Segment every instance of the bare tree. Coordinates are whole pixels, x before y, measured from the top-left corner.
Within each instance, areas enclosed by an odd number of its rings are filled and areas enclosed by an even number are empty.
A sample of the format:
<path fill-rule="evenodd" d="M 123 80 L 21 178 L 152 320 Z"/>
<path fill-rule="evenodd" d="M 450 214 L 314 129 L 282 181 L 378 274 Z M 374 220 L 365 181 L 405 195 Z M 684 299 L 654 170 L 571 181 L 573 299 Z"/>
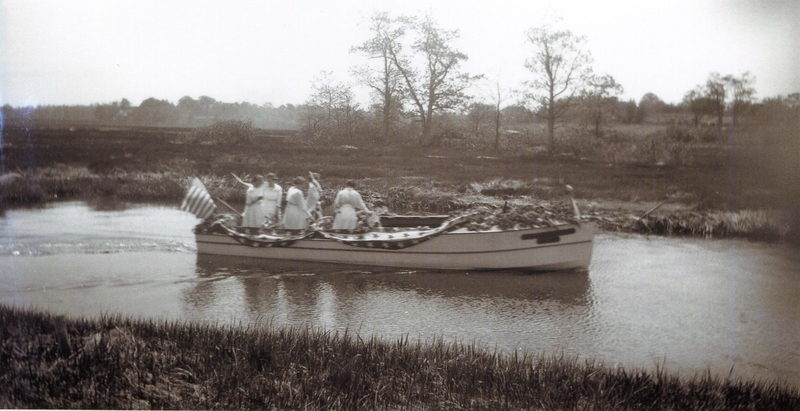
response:
<path fill-rule="evenodd" d="M 587 78 L 586 85 L 580 94 L 585 118 L 591 126 L 593 130 L 594 137 L 599 138 L 602 134 L 602 127 L 607 121 L 609 116 L 613 111 L 618 101 L 617 97 L 623 92 L 623 87 L 617 83 L 612 76 L 606 74 L 597 76 L 592 75 Z"/>
<path fill-rule="evenodd" d="M 704 93 L 710 104 L 711 109 L 717 120 L 716 125 L 719 132 L 721 132 L 722 125 L 725 112 L 726 87 L 727 80 L 718 73 L 711 73 L 706 81 Z"/>
<path fill-rule="evenodd" d="M 494 147 L 497 151 L 500 147 L 500 132 L 502 121 L 502 115 L 501 106 L 509 97 L 509 92 L 501 86 L 500 80 L 498 78 L 490 88 L 488 93 L 487 93 L 489 101 L 491 102 L 494 109 Z"/>
<path fill-rule="evenodd" d="M 731 108 L 733 116 L 732 121 L 732 125 L 735 126 L 739 117 L 750 107 L 755 100 L 756 90 L 754 86 L 755 78 L 750 72 L 744 72 L 740 78 L 737 78 L 731 75 L 725 77 L 729 80 L 729 86 L 731 93 Z"/>
<path fill-rule="evenodd" d="M 577 36 L 568 30 L 560 30 L 548 25 L 527 30 L 527 39 L 533 48 L 533 55 L 525 61 L 525 67 L 533 73 L 534 79 L 524 83 L 525 88 L 522 94 L 525 103 L 533 106 L 537 116 L 547 121 L 549 145 L 552 152 L 555 148 L 555 125 L 567 116 L 576 96 L 584 87 L 591 70 L 592 57 L 588 50 L 584 49 L 586 40 L 584 36 Z"/>
<path fill-rule="evenodd" d="M 452 41 L 459 37 L 458 31 L 439 28 L 434 20 L 429 15 L 421 19 L 405 16 L 396 20 L 405 26 L 405 30 L 414 32 L 417 36 L 410 48 L 414 54 L 406 55 L 400 47 L 390 48 L 391 60 L 405 82 L 407 96 L 415 107 L 422 126 L 420 143 L 431 142 L 430 135 L 434 113 L 454 109 L 466 104 L 470 97 L 464 92 L 473 82 L 483 76 L 472 76 L 459 70 L 460 63 L 467 60 L 467 55 L 450 46 Z"/>
<path fill-rule="evenodd" d="M 403 78 L 392 59 L 392 51 L 399 52 L 403 46 L 398 42 L 405 32 L 405 27 L 400 25 L 385 12 L 375 12 L 369 19 L 369 29 L 373 37 L 358 46 L 351 48 L 351 52 L 361 54 L 369 59 L 377 61 L 377 64 L 360 66 L 353 69 L 352 73 L 358 82 L 369 87 L 380 104 L 382 122 L 381 129 L 381 140 L 388 143 L 392 126 L 396 118 L 396 114 L 402 109 L 403 89 Z"/>
<path fill-rule="evenodd" d="M 331 72 L 324 71 L 314 78 L 312 86 L 314 91 L 306 104 L 302 120 L 305 131 L 310 137 L 330 142 L 330 141 L 346 139 L 349 143 L 354 139 L 355 121 L 355 115 L 358 108 L 353 91 L 348 84 L 335 82 Z"/>
<path fill-rule="evenodd" d="M 699 86 L 685 93 L 682 103 L 689 111 L 692 114 L 695 127 L 699 125 L 700 118 L 705 115 L 709 115 L 713 114 L 713 103 L 705 95 L 703 87 Z"/>
<path fill-rule="evenodd" d="M 700 85 L 685 95 L 684 102 L 689 102 L 690 110 L 694 107 L 701 113 L 714 115 L 719 138 L 721 135 L 723 123 L 726 112 L 731 111 L 730 125 L 735 127 L 737 117 L 754 101 L 756 92 L 754 85 L 755 79 L 749 72 L 745 72 L 740 78 L 730 75 L 723 76 L 715 72 L 710 74 L 704 85 Z M 693 110 L 696 120 L 699 115 Z"/>

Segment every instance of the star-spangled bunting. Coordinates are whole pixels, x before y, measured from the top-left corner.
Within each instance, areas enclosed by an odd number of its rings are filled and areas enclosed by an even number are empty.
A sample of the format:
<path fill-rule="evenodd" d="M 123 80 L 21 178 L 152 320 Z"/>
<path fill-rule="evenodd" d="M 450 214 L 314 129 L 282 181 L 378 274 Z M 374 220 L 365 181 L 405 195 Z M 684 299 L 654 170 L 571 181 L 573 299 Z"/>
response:
<path fill-rule="evenodd" d="M 372 232 L 367 235 L 353 235 L 347 234 L 331 233 L 320 231 L 319 234 L 326 238 L 348 245 L 369 248 L 374 248 L 392 250 L 407 248 L 427 241 L 441 234 L 455 229 L 467 222 L 467 218 L 462 216 L 445 221 L 442 225 L 434 229 L 426 230 L 418 230 L 406 231 L 401 233 L 391 232 Z"/>
<path fill-rule="evenodd" d="M 241 233 L 222 224 L 217 224 L 225 233 L 238 242 L 242 244 L 254 247 L 286 247 L 290 246 L 299 240 L 313 236 L 316 233 L 312 231 L 298 234 L 282 235 L 261 233 L 257 234 Z"/>
<path fill-rule="evenodd" d="M 413 246 L 427 241 L 443 233 L 454 230 L 468 221 L 466 217 L 457 217 L 445 222 L 440 226 L 434 229 L 424 230 L 414 230 L 402 232 L 373 232 L 361 234 L 353 234 L 331 233 L 323 231 L 310 231 L 293 234 L 280 235 L 276 233 L 261 233 L 255 234 L 251 232 L 245 233 L 240 232 L 221 224 L 215 224 L 234 240 L 242 244 L 254 247 L 287 247 L 292 245 L 297 241 L 317 235 L 348 245 L 367 248 L 391 250 L 397 250 Z"/>

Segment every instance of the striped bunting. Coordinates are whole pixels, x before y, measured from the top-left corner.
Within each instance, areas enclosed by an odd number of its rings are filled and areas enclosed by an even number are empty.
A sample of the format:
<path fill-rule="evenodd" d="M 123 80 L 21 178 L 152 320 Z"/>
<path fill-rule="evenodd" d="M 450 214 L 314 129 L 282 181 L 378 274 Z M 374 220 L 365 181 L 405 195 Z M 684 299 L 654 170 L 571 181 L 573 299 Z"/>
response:
<path fill-rule="evenodd" d="M 297 241 L 314 235 L 315 231 L 303 232 L 297 235 L 288 235 L 284 236 L 265 234 L 267 233 L 255 234 L 251 234 L 241 233 L 231 228 L 221 224 L 217 224 L 226 234 L 236 241 L 244 245 L 255 247 L 289 247 Z"/>
<path fill-rule="evenodd" d="M 189 212 L 201 219 L 205 219 L 211 216 L 216 207 L 210 195 L 201 181 L 195 177 L 180 208 L 180 210 Z"/>
<path fill-rule="evenodd" d="M 416 230 L 400 232 L 373 232 L 354 234 L 343 234 L 323 232 L 318 232 L 324 237 L 338 242 L 344 244 L 353 246 L 377 249 L 395 250 L 410 247 L 427 241 L 443 233 L 456 229 L 470 220 L 465 215 L 448 220 L 438 227 L 430 230 Z"/>

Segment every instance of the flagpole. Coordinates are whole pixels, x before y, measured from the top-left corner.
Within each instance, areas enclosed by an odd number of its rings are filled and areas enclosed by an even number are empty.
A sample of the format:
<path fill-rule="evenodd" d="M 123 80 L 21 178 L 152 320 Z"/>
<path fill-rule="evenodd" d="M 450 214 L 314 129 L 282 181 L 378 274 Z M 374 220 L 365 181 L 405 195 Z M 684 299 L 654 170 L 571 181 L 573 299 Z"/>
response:
<path fill-rule="evenodd" d="M 220 198 L 218 197 L 216 197 L 216 199 L 232 211 L 241 217 L 243 217 L 243 214 L 239 212 L 227 203 Z"/>

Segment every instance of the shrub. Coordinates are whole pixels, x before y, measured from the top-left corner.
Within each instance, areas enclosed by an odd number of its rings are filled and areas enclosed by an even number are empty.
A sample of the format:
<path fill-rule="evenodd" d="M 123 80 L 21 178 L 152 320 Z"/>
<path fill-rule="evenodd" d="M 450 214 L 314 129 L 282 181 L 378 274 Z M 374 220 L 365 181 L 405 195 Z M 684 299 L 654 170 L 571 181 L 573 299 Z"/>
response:
<path fill-rule="evenodd" d="M 252 119 L 247 120 L 232 120 L 218 121 L 209 126 L 197 128 L 193 131 L 193 140 L 195 143 L 216 144 L 242 144 L 252 142 L 255 135 L 255 128 L 252 124 Z"/>

